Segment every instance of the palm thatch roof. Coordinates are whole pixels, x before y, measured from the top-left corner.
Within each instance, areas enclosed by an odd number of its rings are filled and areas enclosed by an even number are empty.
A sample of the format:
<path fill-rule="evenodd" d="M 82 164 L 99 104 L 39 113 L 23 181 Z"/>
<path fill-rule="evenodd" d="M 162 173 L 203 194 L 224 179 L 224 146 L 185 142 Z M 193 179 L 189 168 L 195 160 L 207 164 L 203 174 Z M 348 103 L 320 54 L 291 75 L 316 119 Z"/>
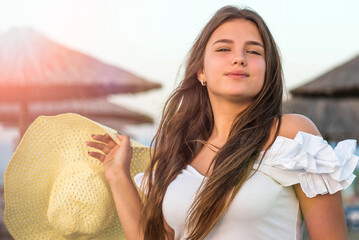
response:
<path fill-rule="evenodd" d="M 151 82 L 117 67 L 110 65 L 77 51 L 69 49 L 54 42 L 35 30 L 27 28 L 13 28 L 7 32 L 0 34 L 0 101 L 37 100 L 53 100 L 73 98 L 87 98 L 119 93 L 140 92 L 161 87 L 160 84 Z"/>
<path fill-rule="evenodd" d="M 19 123 L 20 137 L 25 133 L 28 116 L 28 104 L 33 101 L 49 101 L 69 99 L 79 99 L 92 98 L 104 96 L 111 94 L 139 92 L 161 87 L 160 84 L 151 82 L 117 67 L 102 62 L 94 58 L 74 50 L 69 49 L 54 42 L 38 32 L 27 28 L 14 28 L 5 33 L 0 34 L 0 102 L 17 102 L 20 106 L 19 117 L 18 115 Z"/>
<path fill-rule="evenodd" d="M 325 139 L 335 141 L 350 138 L 359 140 L 359 55 L 353 59 L 339 66 L 308 83 L 291 91 L 292 98 L 283 104 L 283 112 L 288 113 L 297 113 L 302 114 L 308 117 L 314 122 Z"/>
<path fill-rule="evenodd" d="M 302 114 L 310 118 L 314 122 L 325 139 L 333 141 L 338 141 L 350 138 L 359 140 L 359 98 L 354 97 L 342 98 L 314 97 L 300 96 L 296 96 L 284 103 L 283 107 L 285 113 L 297 113 Z"/>
<path fill-rule="evenodd" d="M 306 84 L 291 91 L 292 94 L 298 96 L 322 96 L 345 97 L 351 97 L 355 96 L 359 97 L 359 55 L 347 62 L 322 75 Z"/>
<path fill-rule="evenodd" d="M 152 124 L 153 122 L 152 118 L 146 115 L 109 102 L 103 98 L 100 99 L 72 100 L 53 102 L 33 102 L 28 105 L 28 117 L 27 126 L 39 116 L 41 115 L 52 116 L 70 112 L 79 114 L 109 126 L 118 130 L 123 128 L 123 125 L 132 124 Z M 20 111 L 20 105 L 13 103 L 0 103 L 0 122 L 5 126 L 16 126 L 18 123 L 18 118 Z"/>

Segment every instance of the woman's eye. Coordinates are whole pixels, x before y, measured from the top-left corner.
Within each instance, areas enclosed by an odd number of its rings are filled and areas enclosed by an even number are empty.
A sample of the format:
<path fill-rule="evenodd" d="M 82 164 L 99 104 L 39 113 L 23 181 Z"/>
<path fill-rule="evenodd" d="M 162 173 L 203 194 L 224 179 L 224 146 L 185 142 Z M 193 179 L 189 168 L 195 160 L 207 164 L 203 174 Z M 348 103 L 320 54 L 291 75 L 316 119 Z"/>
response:
<path fill-rule="evenodd" d="M 262 55 L 257 51 L 252 51 L 254 50 L 250 51 L 247 51 L 247 53 L 258 55 Z"/>
<path fill-rule="evenodd" d="M 220 49 L 215 50 L 218 52 L 225 52 L 230 51 L 230 49 L 222 48 Z"/>

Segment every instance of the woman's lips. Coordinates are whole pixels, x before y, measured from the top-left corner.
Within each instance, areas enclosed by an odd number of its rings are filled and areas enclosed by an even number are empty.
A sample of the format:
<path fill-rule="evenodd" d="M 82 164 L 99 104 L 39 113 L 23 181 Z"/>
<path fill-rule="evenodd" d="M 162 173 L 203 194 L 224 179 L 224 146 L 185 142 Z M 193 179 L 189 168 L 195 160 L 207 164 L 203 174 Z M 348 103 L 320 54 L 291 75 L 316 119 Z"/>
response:
<path fill-rule="evenodd" d="M 245 78 L 249 76 L 247 73 L 243 72 L 231 72 L 225 75 L 227 76 L 234 79 L 240 79 Z"/>

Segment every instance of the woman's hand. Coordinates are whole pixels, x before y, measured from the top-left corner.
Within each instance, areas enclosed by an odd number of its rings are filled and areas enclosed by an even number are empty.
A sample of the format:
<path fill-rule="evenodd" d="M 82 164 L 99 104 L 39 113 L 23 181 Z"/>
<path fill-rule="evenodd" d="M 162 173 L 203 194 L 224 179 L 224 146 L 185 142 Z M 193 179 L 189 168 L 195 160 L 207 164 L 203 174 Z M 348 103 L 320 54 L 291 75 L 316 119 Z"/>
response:
<path fill-rule="evenodd" d="M 121 135 L 117 134 L 117 138 L 120 140 L 121 144 L 119 145 L 107 134 L 103 135 L 92 135 L 93 139 L 97 142 L 91 141 L 86 142 L 87 145 L 101 151 L 99 152 L 89 152 L 89 155 L 103 162 L 105 171 L 106 178 L 110 185 L 118 216 L 127 239 L 143 239 L 143 234 L 141 222 L 141 214 L 142 202 L 130 175 L 130 166 L 132 155 L 132 150 L 130 146 L 130 140 L 128 136 Z"/>
<path fill-rule="evenodd" d="M 104 163 L 105 174 L 106 178 L 109 183 L 116 182 L 123 176 L 130 177 L 130 166 L 132 155 L 132 149 L 130 146 L 130 140 L 128 136 L 122 135 L 117 134 L 117 138 L 121 141 L 121 145 L 119 145 L 107 134 L 103 135 L 92 135 L 93 139 L 97 142 L 91 141 L 87 141 L 86 144 L 91 147 L 96 148 L 102 152 L 88 152 L 90 156 L 91 156 L 99 160 Z"/>

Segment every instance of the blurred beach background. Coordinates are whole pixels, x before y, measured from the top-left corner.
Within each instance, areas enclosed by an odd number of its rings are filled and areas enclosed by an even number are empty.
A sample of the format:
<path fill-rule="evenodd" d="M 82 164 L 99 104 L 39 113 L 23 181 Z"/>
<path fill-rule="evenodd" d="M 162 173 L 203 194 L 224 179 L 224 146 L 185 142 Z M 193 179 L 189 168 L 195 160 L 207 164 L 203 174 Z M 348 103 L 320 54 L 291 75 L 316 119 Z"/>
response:
<path fill-rule="evenodd" d="M 326 72 L 350 60 L 359 56 L 359 19 L 358 14 L 359 2 L 355 0 L 340 1 L 332 0 L 322 0 L 314 1 L 308 0 L 296 1 L 274 0 L 270 1 L 262 0 L 231 1 L 199 0 L 166 1 L 162 0 L 75 0 L 30 0 L 16 0 L 10 1 L 0 0 L 0 34 L 15 28 L 23 27 L 34 29 L 58 44 L 85 54 L 134 74 L 151 82 L 158 83 L 163 87 L 137 93 L 111 94 L 105 97 L 110 103 L 117 104 L 151 117 L 153 124 L 126 124 L 120 131 L 149 146 L 157 128 L 165 101 L 181 79 L 186 55 L 195 39 L 204 25 L 219 8 L 228 4 L 240 7 L 250 7 L 263 17 L 270 29 L 281 51 L 286 90 L 289 91 L 311 81 Z M 3 174 L 20 138 L 17 126 L 5 126 L 0 123 L 0 185 L 3 185 Z M 353 188 L 349 190 L 345 199 L 351 199 L 354 192 Z M 358 200 L 347 200 L 353 203 Z M 287 93 L 285 100 L 290 97 Z"/>

